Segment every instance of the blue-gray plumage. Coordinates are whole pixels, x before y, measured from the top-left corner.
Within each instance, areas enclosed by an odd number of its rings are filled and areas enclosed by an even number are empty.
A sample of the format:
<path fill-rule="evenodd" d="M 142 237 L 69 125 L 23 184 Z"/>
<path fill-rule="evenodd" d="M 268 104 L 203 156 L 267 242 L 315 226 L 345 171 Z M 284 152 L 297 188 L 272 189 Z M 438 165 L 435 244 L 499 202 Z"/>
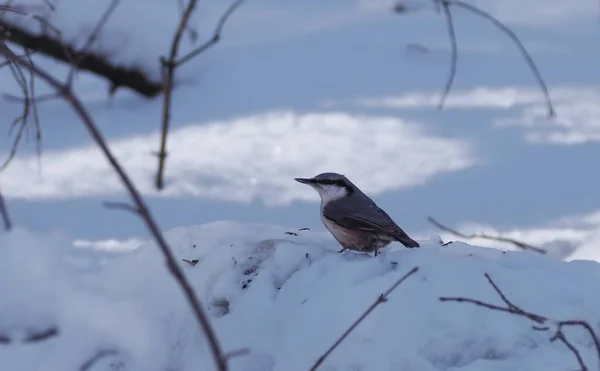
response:
<path fill-rule="evenodd" d="M 341 252 L 347 249 L 366 252 L 374 252 L 376 256 L 379 249 L 385 247 L 395 239 L 408 248 L 420 247 L 419 243 L 412 239 L 395 223 L 387 213 L 380 208 L 366 195 L 344 175 L 329 172 L 320 174 L 312 178 L 294 178 L 298 182 L 309 185 L 317 191 L 321 198 L 321 214 L 324 225 L 342 246 Z"/>

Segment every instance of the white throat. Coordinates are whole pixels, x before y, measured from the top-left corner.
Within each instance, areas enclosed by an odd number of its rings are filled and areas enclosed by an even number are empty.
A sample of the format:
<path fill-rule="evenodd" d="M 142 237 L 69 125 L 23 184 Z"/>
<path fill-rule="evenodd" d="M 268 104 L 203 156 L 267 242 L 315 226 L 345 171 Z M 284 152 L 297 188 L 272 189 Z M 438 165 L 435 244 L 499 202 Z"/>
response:
<path fill-rule="evenodd" d="M 324 186 L 316 188 L 321 198 L 321 206 L 323 207 L 330 202 L 347 196 L 348 192 L 346 188 L 333 185 L 324 185 Z"/>

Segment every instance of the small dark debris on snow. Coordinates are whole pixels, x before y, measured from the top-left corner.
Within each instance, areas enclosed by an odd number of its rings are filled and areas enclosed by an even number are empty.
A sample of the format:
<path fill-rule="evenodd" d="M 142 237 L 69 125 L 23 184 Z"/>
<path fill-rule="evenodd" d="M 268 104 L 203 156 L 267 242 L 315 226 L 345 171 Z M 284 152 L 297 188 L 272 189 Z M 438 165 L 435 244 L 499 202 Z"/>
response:
<path fill-rule="evenodd" d="M 442 246 L 446 246 L 453 243 L 455 241 L 448 241 L 450 242 L 443 243 Z"/>
<path fill-rule="evenodd" d="M 306 253 L 305 256 L 305 258 L 309 261 L 309 265 L 312 264 L 312 260 L 309 253 Z"/>
<path fill-rule="evenodd" d="M 300 227 L 299 231 L 306 231 L 304 230 L 308 231 L 311 230 L 309 228 L 305 227 L 301 228 Z"/>
<path fill-rule="evenodd" d="M 196 248 L 196 244 L 193 244 L 193 248 Z"/>
<path fill-rule="evenodd" d="M 303 304 L 308 301 L 307 300 L 307 299 L 305 299 L 300 303 Z"/>
<path fill-rule="evenodd" d="M 195 266 L 199 261 L 200 260 L 194 259 L 195 260 L 181 259 L 185 262 L 193 266 Z"/>
<path fill-rule="evenodd" d="M 286 231 L 288 232 L 283 232 L 288 235 L 298 236 L 298 234 L 294 232 L 292 232 Z"/>
<path fill-rule="evenodd" d="M 256 270 L 256 268 L 250 268 L 244 271 L 244 275 L 248 276 L 249 275 L 255 272 Z"/>

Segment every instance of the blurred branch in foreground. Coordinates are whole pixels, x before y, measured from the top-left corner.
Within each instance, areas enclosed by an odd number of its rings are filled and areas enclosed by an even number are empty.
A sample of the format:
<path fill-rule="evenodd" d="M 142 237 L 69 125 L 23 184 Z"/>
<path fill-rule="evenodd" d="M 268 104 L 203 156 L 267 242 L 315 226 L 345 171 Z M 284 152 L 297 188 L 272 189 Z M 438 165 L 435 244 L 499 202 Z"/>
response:
<path fill-rule="evenodd" d="M 492 236 L 480 233 L 466 234 L 453 229 L 444 225 L 440 223 L 432 217 L 428 217 L 427 220 L 438 228 L 451 234 L 457 237 L 467 239 L 472 239 L 479 238 L 498 242 L 509 243 L 514 245 L 519 248 L 523 250 L 528 250 L 536 252 L 542 254 L 546 254 L 546 251 L 538 247 L 513 239 L 505 237 L 497 236 Z"/>
<path fill-rule="evenodd" d="M 71 106 L 86 128 L 93 140 L 97 145 L 121 181 L 128 193 L 136 210 L 148 229 L 166 261 L 167 268 L 183 292 L 189 304 L 196 319 L 207 338 L 209 347 L 215 362 L 217 370 L 224 371 L 228 369 L 227 360 L 218 341 L 217 337 L 197 295 L 184 274 L 153 216 L 140 193 L 110 149 L 103 135 L 90 115 L 87 109 L 73 90 L 71 85 L 60 80 L 26 58 L 20 58 L 5 43 L 0 40 L 0 55 L 5 57 L 17 66 L 29 71 L 46 83 L 57 92 L 63 100 Z"/>
<path fill-rule="evenodd" d="M 458 49 L 452 14 L 450 7 L 457 7 L 467 11 L 490 22 L 510 39 L 518 49 L 522 55 L 532 72 L 545 97 L 549 118 L 554 118 L 556 115 L 548 89 L 533 59 L 518 37 L 510 28 L 493 16 L 475 6 L 460 0 L 431 0 L 434 4 L 437 11 L 442 10 L 446 21 L 451 47 L 451 58 L 448 78 L 440 99 L 439 108 L 442 109 L 446 99 L 452 87 L 456 74 L 458 54 Z M 406 7 L 400 2 L 394 6 L 394 12 L 401 14 L 406 13 Z"/>
<path fill-rule="evenodd" d="M 23 16 L 23 22 L 32 19 L 39 22 L 43 29 L 50 29 L 51 33 L 45 32 L 41 34 L 36 34 L 16 22 L 0 19 L 0 27 L 3 31 L 5 39 L 28 50 L 44 55 L 72 66 L 72 70 L 86 70 L 108 80 L 111 84 L 111 93 L 120 87 L 126 87 L 146 97 L 151 98 L 162 92 L 161 82 L 151 80 L 143 70 L 136 68 L 119 66 L 110 61 L 108 57 L 100 53 L 88 51 L 89 47 L 97 38 L 101 29 L 120 0 L 112 0 L 104 14 L 94 29 L 84 47 L 79 50 L 69 43 L 64 41 L 60 30 L 52 26 L 46 19 L 25 7 L 21 7 L 6 5 L 2 6 L 2 11 L 14 13 Z M 70 72 L 68 79 L 72 79 L 73 72 Z"/>
<path fill-rule="evenodd" d="M 12 225 L 9 212 L 8 211 L 2 192 L 0 190 L 0 213 L 2 217 L 4 228 L 6 231 L 10 231 L 12 227 Z"/>
<path fill-rule="evenodd" d="M 164 177 L 166 157 L 167 157 L 166 146 L 171 116 L 171 107 L 174 76 L 176 69 L 185 63 L 214 46 L 220 40 L 222 31 L 228 19 L 238 7 L 242 4 L 244 0 L 236 0 L 230 5 L 220 18 L 211 38 L 207 41 L 182 57 L 178 59 L 179 46 L 183 33 L 188 27 L 189 20 L 198 0 L 190 0 L 184 11 L 172 41 L 169 58 L 161 58 L 162 84 L 164 88 L 162 119 L 162 125 L 160 143 L 160 148 L 157 153 L 158 161 L 158 166 L 155 185 L 158 190 L 164 189 Z"/>
<path fill-rule="evenodd" d="M 368 317 L 371 312 L 379 305 L 386 302 L 389 295 L 401 284 L 412 275 L 418 271 L 420 267 L 415 267 L 400 278 L 384 293 L 379 295 L 375 301 L 371 305 L 328 349 L 325 353 L 321 355 L 315 363 L 310 369 L 310 371 L 315 371 L 325 360 L 345 339 L 364 319 Z"/>
<path fill-rule="evenodd" d="M 589 369 L 585 364 L 580 353 L 574 345 L 568 340 L 563 332 L 564 327 L 581 327 L 588 333 L 593 340 L 599 364 L 600 364 L 600 341 L 592 328 L 588 322 L 580 320 L 574 320 L 556 321 L 543 316 L 526 311 L 511 302 L 499 288 L 489 275 L 486 272 L 485 277 L 506 306 L 505 307 L 492 304 L 473 299 L 460 297 L 440 297 L 439 300 L 443 302 L 448 302 L 469 303 L 492 310 L 508 313 L 527 318 L 536 323 L 532 328 L 538 331 L 552 331 L 551 342 L 559 340 L 573 353 L 577 360 L 581 371 L 588 371 Z"/>

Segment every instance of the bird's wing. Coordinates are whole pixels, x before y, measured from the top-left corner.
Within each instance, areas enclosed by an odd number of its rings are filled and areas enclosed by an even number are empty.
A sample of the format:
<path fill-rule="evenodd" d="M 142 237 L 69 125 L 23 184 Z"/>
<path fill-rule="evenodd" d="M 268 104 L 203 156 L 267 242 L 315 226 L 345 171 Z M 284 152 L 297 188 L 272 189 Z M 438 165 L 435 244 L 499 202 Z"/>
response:
<path fill-rule="evenodd" d="M 355 209 L 350 206 L 342 207 L 337 204 L 335 208 L 325 206 L 323 212 L 324 217 L 345 228 L 352 229 L 356 229 L 388 235 L 396 239 L 407 247 L 417 247 L 420 245 L 408 236 L 391 218 L 388 214 L 374 204 L 368 204 L 363 208 Z"/>
<path fill-rule="evenodd" d="M 332 221 L 345 228 L 352 229 L 359 229 L 367 231 L 373 231 L 393 233 L 397 232 L 400 228 L 396 224 L 388 215 L 376 206 L 370 205 L 365 205 L 365 207 L 355 210 L 353 207 L 340 205 L 339 204 L 334 207 L 325 206 L 323 212 L 324 217 Z"/>

